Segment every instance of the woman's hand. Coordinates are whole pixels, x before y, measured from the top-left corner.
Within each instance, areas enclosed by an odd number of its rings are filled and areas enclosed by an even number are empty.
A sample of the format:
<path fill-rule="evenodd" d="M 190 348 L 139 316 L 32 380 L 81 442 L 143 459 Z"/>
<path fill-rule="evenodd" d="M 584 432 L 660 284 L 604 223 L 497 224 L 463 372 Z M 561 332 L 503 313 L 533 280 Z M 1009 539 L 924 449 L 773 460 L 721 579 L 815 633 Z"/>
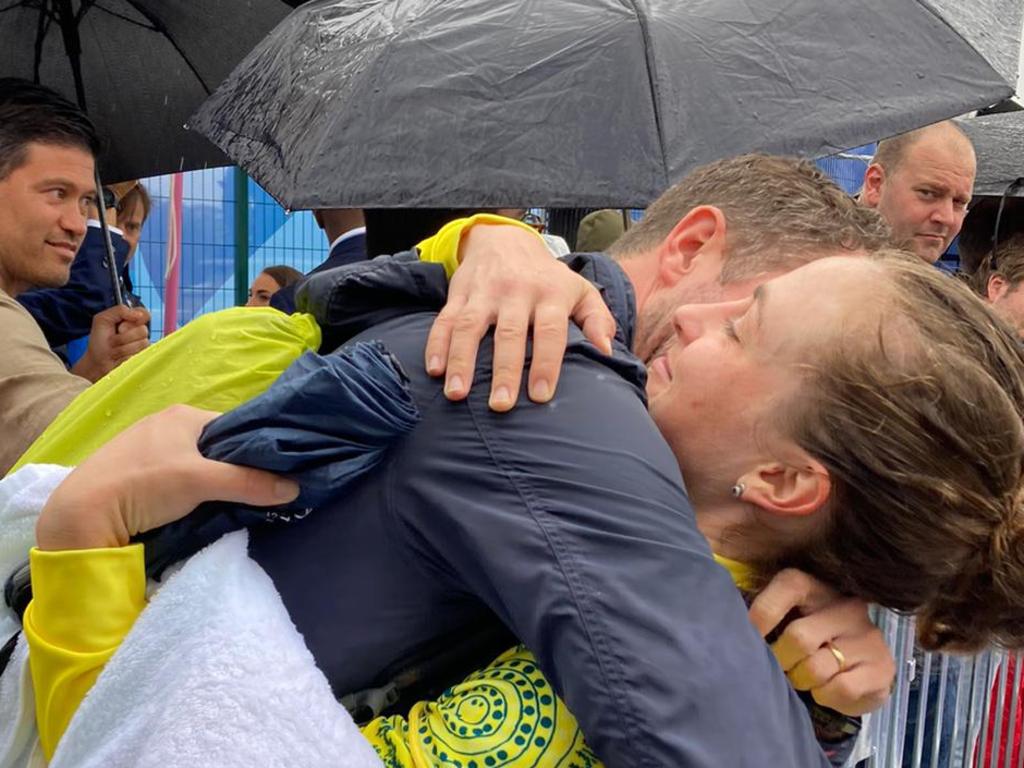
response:
<path fill-rule="evenodd" d="M 866 603 L 858 599 L 845 597 L 816 579 L 796 569 L 786 569 L 777 574 L 751 605 L 750 619 L 765 638 L 794 610 L 801 615 L 786 626 L 771 648 L 795 690 L 810 690 L 818 704 L 851 716 L 863 715 L 880 707 L 888 699 L 896 670 L 895 661 L 882 633 L 870 620 Z"/>
<path fill-rule="evenodd" d="M 197 450 L 197 441 L 205 424 L 219 414 L 178 404 L 138 422 L 91 455 L 62 482 L 48 500 L 36 525 L 37 546 L 45 551 L 126 546 L 134 535 L 181 518 L 203 501 L 218 499 L 264 506 L 284 503 L 298 496 L 297 484 L 267 472 L 205 459 Z"/>

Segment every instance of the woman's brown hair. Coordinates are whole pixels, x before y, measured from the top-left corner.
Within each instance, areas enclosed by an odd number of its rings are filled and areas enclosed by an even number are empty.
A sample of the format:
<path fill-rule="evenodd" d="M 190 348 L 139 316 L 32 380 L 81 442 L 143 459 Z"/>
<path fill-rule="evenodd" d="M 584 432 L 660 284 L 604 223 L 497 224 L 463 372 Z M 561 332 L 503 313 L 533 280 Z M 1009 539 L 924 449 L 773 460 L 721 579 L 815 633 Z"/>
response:
<path fill-rule="evenodd" d="M 892 253 L 879 255 L 882 319 L 876 334 L 822 355 L 808 370 L 807 386 L 801 387 L 799 399 L 785 409 L 786 431 L 829 469 L 833 491 L 824 528 L 814 543 L 786 557 L 784 564 L 799 567 L 846 592 L 888 607 L 917 614 L 919 640 L 925 648 L 971 651 L 990 643 L 1016 648 L 1024 646 L 1024 516 L 1021 511 L 1024 458 L 1024 358 L 1017 336 L 966 286 L 913 257 Z"/>
<path fill-rule="evenodd" d="M 263 268 L 262 273 L 268 275 L 278 284 L 279 288 L 284 288 L 296 283 L 304 278 L 303 273 L 287 265 L 276 265 Z"/>

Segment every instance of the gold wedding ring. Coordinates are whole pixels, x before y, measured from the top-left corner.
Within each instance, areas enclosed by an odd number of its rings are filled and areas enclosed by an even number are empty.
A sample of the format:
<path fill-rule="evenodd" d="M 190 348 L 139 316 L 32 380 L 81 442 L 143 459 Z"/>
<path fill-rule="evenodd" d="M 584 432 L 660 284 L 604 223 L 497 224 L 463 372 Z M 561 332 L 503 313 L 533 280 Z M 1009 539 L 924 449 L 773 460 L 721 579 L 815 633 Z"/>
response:
<path fill-rule="evenodd" d="M 830 642 L 826 642 L 826 646 L 835 659 L 839 667 L 838 673 L 842 673 L 846 667 L 846 659 L 843 653 Z"/>

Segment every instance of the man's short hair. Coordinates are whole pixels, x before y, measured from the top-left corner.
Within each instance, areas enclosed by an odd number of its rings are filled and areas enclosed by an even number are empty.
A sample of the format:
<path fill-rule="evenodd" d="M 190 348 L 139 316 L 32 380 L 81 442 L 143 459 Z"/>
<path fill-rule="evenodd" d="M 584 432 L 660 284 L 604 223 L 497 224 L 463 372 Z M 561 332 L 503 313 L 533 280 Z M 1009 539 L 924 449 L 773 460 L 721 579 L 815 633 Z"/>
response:
<path fill-rule="evenodd" d="M 7 77 L 0 79 L 0 180 L 5 178 L 25 161 L 28 145 L 33 142 L 55 145 L 78 147 L 95 157 L 100 153 L 101 143 L 95 127 L 89 118 L 74 104 L 51 89 L 23 79 Z"/>
<path fill-rule="evenodd" d="M 920 140 L 929 134 L 941 131 L 947 131 L 959 136 L 971 146 L 970 138 L 963 129 L 950 119 L 892 137 L 879 142 L 871 162 L 880 166 L 888 173 L 894 173 L 906 156 L 910 148 Z"/>
<path fill-rule="evenodd" d="M 982 297 L 988 299 L 988 284 L 992 276 L 999 276 L 1006 280 L 1011 290 L 1015 290 L 1024 278 L 1024 231 L 1015 233 L 1005 240 L 999 242 L 994 252 L 982 260 L 980 266 L 969 277 L 969 282 L 973 289 Z"/>
<path fill-rule="evenodd" d="M 892 245 L 888 226 L 876 211 L 860 206 L 811 162 L 796 159 L 749 153 L 702 166 L 664 193 L 648 208 L 643 219 L 623 235 L 609 251 L 615 257 L 624 258 L 656 248 L 688 212 L 699 205 L 719 207 L 727 221 L 727 250 L 720 281 L 724 284 L 761 274 L 792 269 L 819 257 L 845 251 L 873 251 Z"/>

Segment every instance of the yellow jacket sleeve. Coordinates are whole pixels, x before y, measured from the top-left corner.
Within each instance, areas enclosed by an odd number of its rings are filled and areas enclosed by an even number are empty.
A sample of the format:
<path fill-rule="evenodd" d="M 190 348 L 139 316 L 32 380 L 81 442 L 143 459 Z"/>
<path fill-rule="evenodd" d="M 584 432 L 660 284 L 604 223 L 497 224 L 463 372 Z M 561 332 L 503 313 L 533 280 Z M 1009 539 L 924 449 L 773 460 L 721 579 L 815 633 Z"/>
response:
<path fill-rule="evenodd" d="M 37 720 L 41 743 L 47 759 L 51 758 L 74 713 L 126 635 L 145 606 L 145 579 L 143 549 L 141 543 L 119 548 L 60 551 L 43 551 L 33 548 L 30 553 L 33 599 L 26 610 L 23 623 L 29 650 L 29 662 L 35 694 Z"/>
<path fill-rule="evenodd" d="M 443 264 L 449 280 L 459 266 L 458 252 L 463 234 L 469 229 L 477 224 L 506 225 L 518 226 L 534 233 L 543 243 L 543 238 L 530 226 L 517 220 L 495 214 L 477 214 L 470 217 L 453 220 L 445 225 L 434 235 L 417 245 L 421 261 Z"/>

